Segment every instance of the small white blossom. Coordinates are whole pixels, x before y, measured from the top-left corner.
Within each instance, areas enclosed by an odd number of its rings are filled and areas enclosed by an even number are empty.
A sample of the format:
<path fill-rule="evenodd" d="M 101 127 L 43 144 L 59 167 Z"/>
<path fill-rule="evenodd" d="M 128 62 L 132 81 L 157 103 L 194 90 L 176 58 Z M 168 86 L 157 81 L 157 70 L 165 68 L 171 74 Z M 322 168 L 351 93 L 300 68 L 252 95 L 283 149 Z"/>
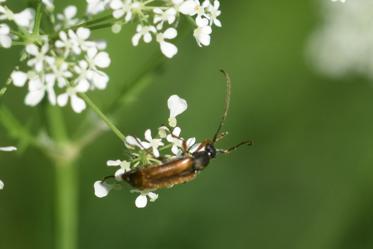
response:
<path fill-rule="evenodd" d="M 10 29 L 8 25 L 4 24 L 0 24 L 0 46 L 4 47 L 5 48 L 10 48 L 12 44 L 12 40 L 10 36 Z"/>
<path fill-rule="evenodd" d="M 158 146 L 159 147 L 163 145 L 164 145 L 161 139 L 153 139 L 151 134 L 151 130 L 149 128 L 145 133 L 145 138 L 146 142 L 142 142 L 142 146 L 147 149 L 150 148 L 152 148 L 153 155 L 157 158 L 161 155 L 160 154 L 158 150 Z"/>
<path fill-rule="evenodd" d="M 149 199 L 149 201 L 152 202 L 156 201 L 158 199 L 158 195 L 156 193 L 143 191 L 139 191 L 140 193 L 140 195 L 136 198 L 135 202 L 135 206 L 138 208 L 144 208 L 146 207 L 148 202 L 148 197 Z"/>
<path fill-rule="evenodd" d="M 43 71 L 45 62 L 51 57 L 46 54 L 49 52 L 49 45 L 46 41 L 42 46 L 41 48 L 40 48 L 34 44 L 30 44 L 26 46 L 26 52 L 33 57 L 32 59 L 28 60 L 27 65 L 31 67 L 34 67 L 37 72 L 39 72 Z"/>
<path fill-rule="evenodd" d="M 112 189 L 112 186 L 102 181 L 96 181 L 94 184 L 94 190 L 95 194 L 98 198 L 102 198 L 107 196 Z"/>
<path fill-rule="evenodd" d="M 41 102 L 45 95 L 46 94 L 48 95 L 48 99 L 51 104 L 54 105 L 56 104 L 56 95 L 54 89 L 54 80 L 53 76 L 49 75 L 44 76 L 44 75 L 33 74 L 31 73 L 28 75 L 29 79 L 29 85 L 28 89 L 29 91 L 26 96 L 25 99 L 25 104 L 29 106 L 35 106 Z"/>
<path fill-rule="evenodd" d="M 63 13 L 57 14 L 57 19 L 59 22 L 54 29 L 59 30 L 63 28 L 68 28 L 78 24 L 79 20 L 79 19 L 76 18 L 77 11 L 77 7 L 73 5 L 69 5 L 64 9 Z"/>
<path fill-rule="evenodd" d="M 207 26 L 209 21 L 206 13 L 206 9 L 210 6 L 210 2 L 209 0 L 205 0 L 201 5 L 199 0 L 188 0 L 181 4 L 181 5 L 179 9 L 180 12 L 186 15 L 188 15 L 192 16 L 197 15 L 196 18 L 196 24 L 199 26 Z"/>
<path fill-rule="evenodd" d="M 121 176 L 125 173 L 131 170 L 131 166 L 130 162 L 123 160 L 124 161 L 118 160 L 110 160 L 108 161 L 107 162 L 107 166 L 112 167 L 120 167 L 115 173 L 114 175 L 116 180 L 118 181 L 122 181 L 122 180 Z"/>
<path fill-rule="evenodd" d="M 177 12 L 175 8 L 170 8 L 164 11 L 160 8 L 155 8 L 154 11 L 155 15 L 153 21 L 153 23 L 158 26 L 156 26 L 158 30 L 161 30 L 163 28 L 163 24 L 166 22 L 170 25 L 174 23 L 176 19 L 176 16 Z"/>
<path fill-rule="evenodd" d="M 193 34 L 197 42 L 197 43 L 200 47 L 205 46 L 209 46 L 210 44 L 211 37 L 210 36 L 212 32 L 212 31 L 211 27 L 206 25 L 207 26 L 200 26 L 195 29 Z"/>
<path fill-rule="evenodd" d="M 95 49 L 96 47 L 94 42 L 88 40 L 88 39 L 90 36 L 90 29 L 79 27 L 75 33 L 73 30 L 69 30 L 68 33 L 70 40 L 71 38 L 72 44 L 73 44 L 72 49 L 77 55 L 81 54 L 82 51 L 87 51 L 92 48 Z"/>
<path fill-rule="evenodd" d="M 132 19 L 133 15 L 133 10 L 137 8 L 139 8 L 140 4 L 137 2 L 134 3 L 133 0 L 112 0 L 110 4 L 110 8 L 113 9 L 113 17 L 117 19 L 124 17 L 125 22 L 129 22 Z"/>
<path fill-rule="evenodd" d="M 178 50 L 176 46 L 173 44 L 165 40 L 168 39 L 172 39 L 176 38 L 177 34 L 177 33 L 176 29 L 172 28 L 168 28 L 165 32 L 157 34 L 156 39 L 160 46 L 162 52 L 166 57 L 171 58 L 176 55 Z"/>
<path fill-rule="evenodd" d="M 86 0 L 87 2 L 87 14 L 91 15 L 95 15 L 105 10 L 108 6 L 111 1 L 112 0 Z"/>
<path fill-rule="evenodd" d="M 222 26 L 221 21 L 217 18 L 221 15 L 220 6 L 220 2 L 217 0 L 215 0 L 214 3 L 209 5 L 207 9 L 208 9 L 210 22 L 210 25 L 214 24 L 215 26 L 220 27 Z"/>
<path fill-rule="evenodd" d="M 172 153 L 176 155 L 180 155 L 181 151 L 180 148 L 182 148 L 183 141 L 181 137 L 180 139 L 181 129 L 180 127 L 175 127 L 172 132 L 171 134 L 167 135 L 167 141 L 171 143 L 172 144 L 172 148 L 171 149 Z"/>
<path fill-rule="evenodd" d="M 48 11 L 53 11 L 55 7 L 53 1 L 54 0 L 42 0 L 42 2 L 45 6 Z"/>
<path fill-rule="evenodd" d="M 69 71 L 69 67 L 67 62 L 63 61 L 58 63 L 56 63 L 52 60 L 53 61 L 50 65 L 52 71 L 53 72 L 49 74 L 51 78 L 51 80 L 55 80 L 58 84 L 59 87 L 62 88 L 68 86 L 68 83 L 69 79 L 74 75 Z"/>
<path fill-rule="evenodd" d="M 3 181 L 0 180 L 0 190 L 3 190 L 4 189 L 4 185 Z"/>
<path fill-rule="evenodd" d="M 137 46 L 138 45 L 141 38 L 143 37 L 143 39 L 145 43 L 150 43 L 152 40 L 152 32 L 154 35 L 157 31 L 155 27 L 153 26 L 143 26 L 139 24 L 136 29 L 136 33 L 137 32 L 132 38 L 132 42 L 133 46 Z"/>
<path fill-rule="evenodd" d="M 77 113 L 81 113 L 82 111 L 86 109 L 86 104 L 83 99 L 81 99 L 78 95 L 79 93 L 83 93 L 89 90 L 89 85 L 87 84 L 79 84 L 79 85 L 72 87 L 68 87 L 65 93 L 61 94 L 57 97 L 57 101 L 58 105 L 62 107 L 67 105 L 68 100 L 70 99 L 72 109 Z"/>
<path fill-rule="evenodd" d="M 169 124 L 171 127 L 175 127 L 177 124 L 177 122 L 176 117 L 184 112 L 188 107 L 186 100 L 185 100 L 181 98 L 177 95 L 173 95 L 169 97 L 168 102 L 168 108 L 170 112 L 169 119 Z"/>

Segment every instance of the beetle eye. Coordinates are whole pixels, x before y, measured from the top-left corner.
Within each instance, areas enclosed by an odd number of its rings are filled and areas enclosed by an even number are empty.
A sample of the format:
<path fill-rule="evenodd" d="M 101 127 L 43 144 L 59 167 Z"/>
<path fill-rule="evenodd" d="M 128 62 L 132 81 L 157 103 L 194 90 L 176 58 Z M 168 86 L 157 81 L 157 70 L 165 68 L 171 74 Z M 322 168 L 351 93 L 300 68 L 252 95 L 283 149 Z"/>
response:
<path fill-rule="evenodd" d="M 206 146 L 206 151 L 211 158 L 214 158 L 216 155 L 216 150 L 213 145 L 209 144 Z"/>

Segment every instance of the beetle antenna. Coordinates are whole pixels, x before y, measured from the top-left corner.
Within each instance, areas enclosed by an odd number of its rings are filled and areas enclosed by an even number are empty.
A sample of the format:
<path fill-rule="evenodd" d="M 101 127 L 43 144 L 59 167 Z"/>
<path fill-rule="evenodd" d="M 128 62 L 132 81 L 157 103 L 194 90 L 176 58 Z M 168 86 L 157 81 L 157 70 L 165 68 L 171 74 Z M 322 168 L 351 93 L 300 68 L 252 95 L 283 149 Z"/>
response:
<path fill-rule="evenodd" d="M 227 154 L 235 150 L 244 145 L 249 145 L 249 146 L 254 144 L 255 143 L 251 140 L 246 140 L 248 141 L 244 141 L 228 149 L 222 150 L 220 150 L 218 151 L 224 154 Z"/>
<path fill-rule="evenodd" d="M 213 138 L 212 142 L 215 143 L 217 140 L 219 136 L 219 134 L 224 124 L 226 118 L 228 114 L 230 104 L 231 94 L 231 80 L 229 74 L 223 70 L 220 70 L 220 72 L 222 72 L 225 77 L 226 81 L 226 85 L 227 89 L 226 90 L 225 103 L 225 107 L 223 115 L 220 122 L 217 130 Z"/>

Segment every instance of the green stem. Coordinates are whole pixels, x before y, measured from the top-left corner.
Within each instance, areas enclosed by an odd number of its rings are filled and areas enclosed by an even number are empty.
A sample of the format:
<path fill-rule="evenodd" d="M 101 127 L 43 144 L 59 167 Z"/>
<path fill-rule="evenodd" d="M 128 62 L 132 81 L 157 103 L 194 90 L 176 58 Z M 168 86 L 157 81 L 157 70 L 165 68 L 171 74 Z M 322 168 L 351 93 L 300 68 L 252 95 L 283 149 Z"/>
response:
<path fill-rule="evenodd" d="M 85 93 L 80 93 L 79 95 L 81 96 L 90 107 L 107 125 L 115 134 L 121 141 L 123 141 L 125 140 L 125 136 L 110 120 L 92 101 Z"/>
<path fill-rule="evenodd" d="M 56 219 L 56 249 L 77 249 L 78 208 L 77 191 L 77 167 L 74 163 L 77 155 L 69 144 L 66 129 L 64 125 L 64 120 L 61 111 L 58 107 L 48 106 L 47 112 L 50 126 L 50 132 L 56 143 L 59 153 L 52 157 L 55 165 L 56 183 L 55 189 L 56 195 L 55 203 L 56 213 L 55 211 Z"/>
<path fill-rule="evenodd" d="M 40 31 L 40 28 L 43 11 L 42 13 L 42 3 L 40 0 L 37 6 L 35 21 L 35 23 L 33 29 L 33 34 L 35 35 L 39 35 Z"/>
<path fill-rule="evenodd" d="M 73 249 L 77 248 L 77 227 L 78 217 L 77 213 L 78 207 L 78 201 L 77 190 L 78 186 L 77 181 L 77 165 L 73 164 L 75 162 L 59 160 L 61 161 L 55 161 L 56 187 L 55 185 L 56 193 L 56 203 L 55 201 L 56 209 L 56 249 Z"/>

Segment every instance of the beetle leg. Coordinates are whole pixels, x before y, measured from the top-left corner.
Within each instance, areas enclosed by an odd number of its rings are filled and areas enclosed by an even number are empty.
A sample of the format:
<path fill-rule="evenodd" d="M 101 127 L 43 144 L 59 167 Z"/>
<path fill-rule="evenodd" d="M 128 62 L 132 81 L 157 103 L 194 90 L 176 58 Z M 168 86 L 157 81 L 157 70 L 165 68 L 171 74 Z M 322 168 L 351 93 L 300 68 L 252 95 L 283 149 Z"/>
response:
<path fill-rule="evenodd" d="M 245 141 L 244 141 L 228 149 L 222 150 L 220 150 L 218 151 L 224 154 L 227 154 L 235 150 L 244 145 L 253 145 L 253 141 L 249 140 Z"/>

